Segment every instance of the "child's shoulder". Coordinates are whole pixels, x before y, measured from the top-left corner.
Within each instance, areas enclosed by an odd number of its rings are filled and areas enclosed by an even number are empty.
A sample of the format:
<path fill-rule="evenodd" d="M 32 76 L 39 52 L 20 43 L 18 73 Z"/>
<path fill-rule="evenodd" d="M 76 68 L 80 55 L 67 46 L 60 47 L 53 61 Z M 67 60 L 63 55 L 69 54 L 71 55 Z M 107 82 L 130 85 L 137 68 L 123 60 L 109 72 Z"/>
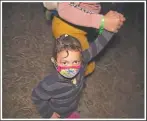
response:
<path fill-rule="evenodd" d="M 60 81 L 59 77 L 57 73 L 52 73 L 50 74 L 43 79 L 42 82 L 44 82 L 48 85 L 51 85 L 57 83 L 57 81 Z"/>

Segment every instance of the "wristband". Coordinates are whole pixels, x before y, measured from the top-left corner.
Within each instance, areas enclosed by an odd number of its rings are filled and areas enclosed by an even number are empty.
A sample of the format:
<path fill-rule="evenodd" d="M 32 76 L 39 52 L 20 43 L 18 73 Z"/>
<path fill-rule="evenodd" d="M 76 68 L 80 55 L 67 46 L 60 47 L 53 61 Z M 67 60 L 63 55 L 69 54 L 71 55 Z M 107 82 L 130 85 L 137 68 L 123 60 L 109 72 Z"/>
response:
<path fill-rule="evenodd" d="M 101 22 L 99 29 L 99 34 L 103 34 L 102 33 L 104 29 L 104 17 L 102 17 Z"/>

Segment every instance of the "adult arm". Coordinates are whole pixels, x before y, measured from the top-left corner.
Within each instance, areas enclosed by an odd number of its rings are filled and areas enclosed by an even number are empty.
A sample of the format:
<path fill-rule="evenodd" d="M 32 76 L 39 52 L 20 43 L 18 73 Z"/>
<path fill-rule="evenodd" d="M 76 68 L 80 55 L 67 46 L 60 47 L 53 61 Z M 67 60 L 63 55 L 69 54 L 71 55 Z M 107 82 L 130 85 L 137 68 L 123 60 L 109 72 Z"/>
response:
<path fill-rule="evenodd" d="M 74 7 L 70 5 L 70 2 L 62 2 L 58 4 L 58 13 L 60 17 L 73 24 L 83 26 L 96 28 L 98 29 L 100 25 L 101 20 L 103 16 L 104 15 L 98 14 L 92 14 L 84 12 L 81 10 Z"/>

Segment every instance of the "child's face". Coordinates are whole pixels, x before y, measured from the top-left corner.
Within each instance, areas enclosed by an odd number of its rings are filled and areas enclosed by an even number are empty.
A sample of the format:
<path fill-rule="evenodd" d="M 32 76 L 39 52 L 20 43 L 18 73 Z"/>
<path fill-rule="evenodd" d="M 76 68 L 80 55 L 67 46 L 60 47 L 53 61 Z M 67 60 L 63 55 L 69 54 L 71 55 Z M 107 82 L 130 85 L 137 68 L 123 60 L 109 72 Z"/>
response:
<path fill-rule="evenodd" d="M 60 52 L 57 54 L 57 62 L 58 66 L 77 66 L 81 65 L 81 53 L 79 51 L 69 50 L 68 51 L 64 50 Z"/>

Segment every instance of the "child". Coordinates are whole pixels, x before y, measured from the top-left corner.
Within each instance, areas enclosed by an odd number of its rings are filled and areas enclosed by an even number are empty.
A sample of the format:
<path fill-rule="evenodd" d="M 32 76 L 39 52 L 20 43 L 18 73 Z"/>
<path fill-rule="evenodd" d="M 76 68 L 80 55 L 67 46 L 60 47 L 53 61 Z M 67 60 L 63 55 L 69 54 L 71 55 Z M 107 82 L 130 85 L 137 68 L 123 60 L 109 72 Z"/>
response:
<path fill-rule="evenodd" d="M 96 30 L 97 29 L 99 29 L 100 24 L 102 24 L 103 16 L 105 20 L 104 28 L 109 31 L 114 32 L 115 32 L 116 28 L 114 27 L 118 27 L 119 30 L 119 26 L 115 26 L 118 24 L 119 15 L 120 16 L 122 15 L 117 13 L 118 12 L 113 13 L 115 14 L 115 18 L 112 14 L 112 16 L 107 16 L 107 17 L 101 14 L 97 14 L 100 13 L 101 8 L 100 4 L 95 3 L 81 2 L 72 3 L 70 2 L 60 2 L 62 3 L 58 3 L 58 8 L 57 6 L 58 14 L 60 15 L 54 16 L 52 24 L 52 27 L 53 35 L 57 38 L 63 34 L 67 34 L 66 33 L 73 36 L 79 40 L 82 46 L 83 51 L 89 47 L 89 43 L 88 40 L 91 41 L 95 39 L 97 37 L 98 33 Z M 95 62 L 93 61 L 89 63 L 89 64 L 87 67 L 87 72 L 86 70 L 85 75 L 87 75 L 91 74 L 94 70 L 95 66 Z M 116 13 L 118 17 L 116 19 Z M 120 17 L 122 20 L 123 21 L 122 17 Z M 50 5 L 50 3 L 47 4 Z M 93 28 L 91 28 L 92 26 Z M 47 6 L 46 7 L 47 9 Z M 79 25 L 81 26 L 78 26 Z"/>
<path fill-rule="evenodd" d="M 33 89 L 32 94 L 32 99 L 38 110 L 40 114 L 43 118 L 79 118 L 79 114 L 76 111 L 80 97 L 83 87 L 84 82 L 85 84 L 85 74 L 86 68 L 89 62 L 102 50 L 112 37 L 113 33 L 108 32 L 104 31 L 95 41 L 91 43 L 89 48 L 83 51 L 82 46 L 79 40 L 76 38 L 70 35 L 64 34 L 57 39 L 55 43 L 55 52 L 51 60 L 52 60 L 53 63 L 57 71 L 54 73 L 46 77 Z M 124 24 L 122 23 L 120 27 Z"/>

